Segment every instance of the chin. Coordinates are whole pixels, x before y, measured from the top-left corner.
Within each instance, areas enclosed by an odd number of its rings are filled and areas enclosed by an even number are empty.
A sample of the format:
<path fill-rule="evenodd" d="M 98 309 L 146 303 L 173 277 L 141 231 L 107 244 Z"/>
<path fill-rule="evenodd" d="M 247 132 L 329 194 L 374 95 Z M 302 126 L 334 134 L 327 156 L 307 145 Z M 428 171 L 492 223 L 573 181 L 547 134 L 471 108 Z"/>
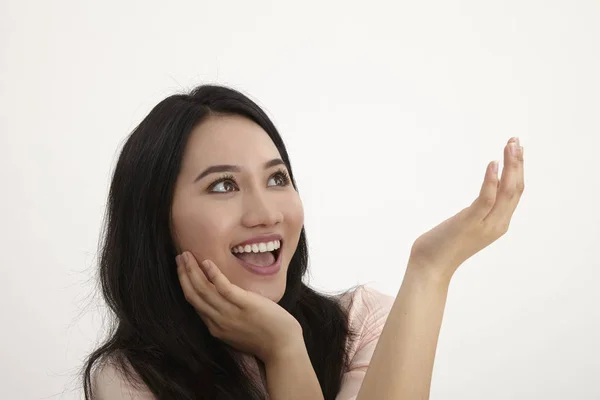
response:
<path fill-rule="evenodd" d="M 274 302 L 279 302 L 283 296 L 285 292 L 285 280 L 282 284 L 275 282 L 261 285 L 261 284 L 256 285 L 256 284 L 246 289 L 247 290 L 260 295 L 264 297 L 269 299 Z"/>

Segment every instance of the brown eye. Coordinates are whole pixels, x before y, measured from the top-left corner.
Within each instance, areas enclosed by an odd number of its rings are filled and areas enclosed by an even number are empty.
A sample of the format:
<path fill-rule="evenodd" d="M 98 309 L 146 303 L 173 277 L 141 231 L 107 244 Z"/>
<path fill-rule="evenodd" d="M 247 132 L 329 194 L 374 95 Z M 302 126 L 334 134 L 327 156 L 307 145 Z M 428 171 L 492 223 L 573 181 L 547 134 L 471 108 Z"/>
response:
<path fill-rule="evenodd" d="M 215 183 L 212 187 L 211 192 L 220 193 L 224 193 L 233 192 L 237 190 L 237 189 L 234 183 L 230 180 L 222 180 L 222 181 Z"/>
<path fill-rule="evenodd" d="M 268 186 L 287 186 L 289 183 L 289 179 L 285 173 L 280 171 L 280 172 L 275 173 L 269 180 L 269 184 L 271 181 L 275 181 L 275 185 L 268 184 Z"/>
<path fill-rule="evenodd" d="M 272 179 L 275 183 L 276 186 L 280 186 L 283 185 L 283 179 L 279 176 L 274 176 Z"/>

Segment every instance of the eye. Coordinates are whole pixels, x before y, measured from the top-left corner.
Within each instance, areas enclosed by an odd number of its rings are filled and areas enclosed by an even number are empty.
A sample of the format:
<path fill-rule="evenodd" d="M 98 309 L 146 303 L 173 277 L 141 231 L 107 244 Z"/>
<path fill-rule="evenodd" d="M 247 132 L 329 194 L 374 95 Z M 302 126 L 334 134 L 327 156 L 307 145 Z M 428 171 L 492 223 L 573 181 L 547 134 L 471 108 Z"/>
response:
<path fill-rule="evenodd" d="M 237 186 L 232 176 L 226 176 L 220 178 L 212 183 L 209 187 L 209 191 L 215 193 L 226 193 L 233 192 L 237 190 Z"/>
<path fill-rule="evenodd" d="M 286 171 L 282 170 L 280 170 L 273 174 L 269 180 L 268 187 L 269 186 L 281 186 L 283 187 L 289 185 L 290 181 L 290 179 Z M 269 184 L 272 180 L 276 183 L 273 185 Z"/>

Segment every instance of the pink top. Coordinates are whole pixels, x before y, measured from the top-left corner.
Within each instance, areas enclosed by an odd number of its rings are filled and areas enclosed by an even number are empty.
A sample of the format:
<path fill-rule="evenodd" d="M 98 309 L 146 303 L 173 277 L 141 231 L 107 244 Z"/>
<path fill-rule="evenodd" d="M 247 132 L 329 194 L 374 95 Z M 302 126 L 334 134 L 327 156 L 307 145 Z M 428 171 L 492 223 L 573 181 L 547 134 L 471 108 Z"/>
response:
<path fill-rule="evenodd" d="M 350 348 L 350 354 L 351 364 L 349 369 L 345 372 L 341 388 L 335 400 L 355 400 L 360 388 L 380 335 L 395 298 L 365 286 L 361 286 L 341 298 L 341 304 L 347 308 L 351 297 L 353 298 L 353 304 L 349 311 L 349 324 L 360 335 Z M 114 367 L 109 363 L 105 363 L 94 373 L 92 385 L 95 400 L 155 400 L 155 398 L 147 388 L 140 389 L 135 388 L 119 375 Z M 256 370 L 256 376 L 260 382 L 260 373 Z"/>

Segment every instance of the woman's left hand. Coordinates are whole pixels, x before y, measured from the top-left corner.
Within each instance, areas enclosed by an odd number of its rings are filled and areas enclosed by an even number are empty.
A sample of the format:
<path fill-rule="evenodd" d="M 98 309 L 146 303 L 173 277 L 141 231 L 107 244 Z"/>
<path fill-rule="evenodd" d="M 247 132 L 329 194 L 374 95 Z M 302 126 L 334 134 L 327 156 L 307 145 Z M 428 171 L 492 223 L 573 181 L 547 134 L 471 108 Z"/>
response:
<path fill-rule="evenodd" d="M 495 241 L 507 232 L 513 215 L 524 191 L 524 161 L 522 148 L 517 138 L 511 138 L 504 149 L 504 166 L 501 179 L 498 179 L 497 170 L 492 169 L 493 163 L 488 164 L 484 179 L 479 196 L 471 205 L 419 237 L 412 246 L 409 265 L 412 270 L 449 281 L 454 273 L 463 262 Z M 511 153 L 511 145 L 515 145 L 516 154 Z"/>
<path fill-rule="evenodd" d="M 213 336 L 227 343 L 239 351 L 255 355 L 266 364 L 280 354 L 303 343 L 302 328 L 298 321 L 276 302 L 232 284 L 212 261 L 205 259 L 201 268 L 193 254 L 188 251 L 176 257 L 179 279 L 186 299 L 196 310 Z"/>

